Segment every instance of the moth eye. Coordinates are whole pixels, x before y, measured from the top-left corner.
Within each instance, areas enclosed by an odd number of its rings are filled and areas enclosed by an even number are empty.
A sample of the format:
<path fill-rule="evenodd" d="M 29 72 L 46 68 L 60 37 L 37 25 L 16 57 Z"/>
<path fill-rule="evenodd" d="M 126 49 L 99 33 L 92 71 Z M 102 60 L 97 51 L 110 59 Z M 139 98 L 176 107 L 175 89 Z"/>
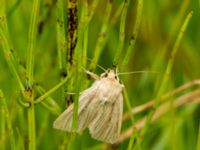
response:
<path fill-rule="evenodd" d="M 115 79 L 118 80 L 117 76 L 115 74 Z"/>
<path fill-rule="evenodd" d="M 104 77 L 107 77 L 108 75 L 108 73 L 105 73 Z"/>

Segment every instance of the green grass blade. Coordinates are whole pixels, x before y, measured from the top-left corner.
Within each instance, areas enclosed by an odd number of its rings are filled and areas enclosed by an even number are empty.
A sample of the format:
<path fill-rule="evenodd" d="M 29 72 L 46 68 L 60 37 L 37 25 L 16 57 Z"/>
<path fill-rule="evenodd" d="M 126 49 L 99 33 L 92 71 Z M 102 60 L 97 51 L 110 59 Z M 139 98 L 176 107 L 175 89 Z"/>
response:
<path fill-rule="evenodd" d="M 143 136 L 146 132 L 148 128 L 151 121 L 153 115 L 156 109 L 159 105 L 160 103 L 160 99 L 161 95 L 163 95 L 167 87 L 171 73 L 171 72 L 175 57 L 176 54 L 182 38 L 187 27 L 192 16 L 193 12 L 190 12 L 186 17 L 181 28 L 175 43 L 171 53 L 171 57 L 169 58 L 168 63 L 166 68 L 165 73 L 160 86 L 158 90 L 154 104 L 154 107 L 152 111 L 151 110 L 149 114 L 148 114 L 146 122 L 144 127 L 142 131 Z"/>
<path fill-rule="evenodd" d="M 66 62 L 65 55 L 67 52 L 67 46 L 65 32 L 66 32 L 65 29 L 64 13 L 64 9 L 63 4 L 64 6 L 64 2 L 63 0 L 59 0 L 57 1 L 56 10 L 57 14 L 56 31 L 57 32 L 56 35 L 57 43 L 58 59 L 59 68 L 61 72 L 65 70 L 66 68 Z"/>
<path fill-rule="evenodd" d="M 135 26 L 133 30 L 132 36 L 130 42 L 129 46 L 125 55 L 125 56 L 124 60 L 122 64 L 125 65 L 127 65 L 130 60 L 131 57 L 133 52 L 134 52 L 133 50 L 135 46 L 136 41 L 139 30 L 140 23 L 142 18 L 143 4 L 143 0 L 138 0 L 137 11 L 136 21 Z"/>
<path fill-rule="evenodd" d="M 6 38 L 4 33 L 2 29 L 0 27 L 0 36 L 2 47 L 4 54 L 6 60 L 11 71 L 15 78 L 18 83 L 21 90 L 22 92 L 24 89 L 24 87 L 22 82 L 19 76 L 14 63 L 14 59 L 12 53 L 11 53 L 9 44 L 7 39 Z"/>
<path fill-rule="evenodd" d="M 45 94 L 41 96 L 34 101 L 35 104 L 39 103 L 49 96 L 51 94 L 61 87 L 62 86 L 68 81 L 70 77 L 68 75 L 67 78 L 66 76 L 64 80 L 63 80 L 58 84 L 49 90 L 50 91 L 45 92 Z"/>
<path fill-rule="evenodd" d="M 6 115 L 5 106 L 3 100 L 1 99 L 3 99 L 2 95 L 2 91 L 0 89 L 0 147 L 3 149 L 5 149 L 6 145 L 6 133 L 5 135 L 6 131 L 5 127 L 6 123 L 5 117 Z"/>
<path fill-rule="evenodd" d="M 101 53 L 105 45 L 107 32 L 109 24 L 108 24 L 110 19 L 112 7 L 112 1 L 108 0 L 110 1 L 107 3 L 105 16 L 104 19 L 105 17 L 103 24 L 101 28 L 101 31 L 100 31 L 96 46 L 94 51 L 93 64 L 92 62 L 89 68 L 92 70 L 95 68 L 98 61 Z"/>
<path fill-rule="evenodd" d="M 36 42 L 37 30 L 38 20 L 39 14 L 40 0 L 33 0 L 32 10 L 30 24 L 29 28 L 28 41 L 27 56 L 26 71 L 27 83 L 27 87 L 25 91 L 25 99 L 30 103 L 30 107 L 28 109 L 28 127 L 29 145 L 29 150 L 36 150 L 36 138 L 35 121 L 35 117 L 34 98 L 34 92 L 32 88 L 34 79 L 33 78 L 34 59 L 34 51 L 36 48 Z"/>
<path fill-rule="evenodd" d="M 199 150 L 200 148 L 200 124 L 199 122 L 199 127 L 198 132 L 199 130 L 198 134 L 197 143 L 197 149 L 195 150 Z"/>
<path fill-rule="evenodd" d="M 2 104 L 2 106 L 4 110 L 5 116 L 4 116 L 5 118 L 8 130 L 8 131 L 7 133 L 10 140 L 10 144 L 11 150 L 16 150 L 16 144 L 13 130 L 10 116 L 8 109 L 8 107 L 3 93 L 1 89 L 0 91 L 0 100 Z"/>
<path fill-rule="evenodd" d="M 40 4 L 40 0 L 35 0 L 33 1 L 32 10 L 30 24 L 29 29 L 28 40 L 27 57 L 27 62 L 26 66 L 27 68 L 26 73 L 28 80 L 27 78 L 28 82 L 28 86 L 32 86 L 33 82 L 33 74 L 34 58 L 34 51 L 36 47 L 35 45 L 36 45 L 37 28 L 38 23 L 39 11 Z"/>
<path fill-rule="evenodd" d="M 120 25 L 119 38 L 119 42 L 118 47 L 116 51 L 115 57 L 113 62 L 113 66 L 117 66 L 119 62 L 120 57 L 124 46 L 125 34 L 126 20 L 127 12 L 129 4 L 129 1 L 125 0 L 124 3 L 124 5 L 121 17 Z"/>

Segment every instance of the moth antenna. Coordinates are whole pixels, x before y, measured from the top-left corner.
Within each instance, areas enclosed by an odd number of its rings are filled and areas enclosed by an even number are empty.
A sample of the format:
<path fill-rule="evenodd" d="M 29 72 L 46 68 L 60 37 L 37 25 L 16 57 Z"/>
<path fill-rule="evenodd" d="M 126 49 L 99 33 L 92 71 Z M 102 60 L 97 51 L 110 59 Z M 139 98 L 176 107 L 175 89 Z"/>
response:
<path fill-rule="evenodd" d="M 105 73 L 106 69 L 105 68 L 98 64 L 96 64 L 96 66 L 103 70 Z M 94 62 L 92 59 L 87 57 L 88 60 L 92 62 Z"/>
<path fill-rule="evenodd" d="M 98 64 L 97 63 L 97 67 L 98 67 L 104 71 L 105 73 L 106 71 L 106 69 L 101 66 Z"/>
<path fill-rule="evenodd" d="M 118 68 L 116 66 L 116 72 L 115 70 L 117 77 L 119 75 Z"/>
<path fill-rule="evenodd" d="M 117 74 L 120 75 L 125 75 L 132 74 L 145 73 L 161 73 L 157 71 L 133 71 L 131 72 L 122 72 Z"/>

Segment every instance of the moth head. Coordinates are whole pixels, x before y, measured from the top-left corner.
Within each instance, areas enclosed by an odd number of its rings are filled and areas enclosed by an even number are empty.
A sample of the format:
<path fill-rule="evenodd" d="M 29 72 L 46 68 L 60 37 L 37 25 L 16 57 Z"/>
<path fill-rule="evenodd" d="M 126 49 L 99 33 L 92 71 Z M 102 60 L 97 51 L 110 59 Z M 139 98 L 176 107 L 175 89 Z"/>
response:
<path fill-rule="evenodd" d="M 108 69 L 107 71 L 101 74 L 101 78 L 106 78 L 119 81 L 119 79 L 117 75 L 114 70 L 112 70 Z"/>

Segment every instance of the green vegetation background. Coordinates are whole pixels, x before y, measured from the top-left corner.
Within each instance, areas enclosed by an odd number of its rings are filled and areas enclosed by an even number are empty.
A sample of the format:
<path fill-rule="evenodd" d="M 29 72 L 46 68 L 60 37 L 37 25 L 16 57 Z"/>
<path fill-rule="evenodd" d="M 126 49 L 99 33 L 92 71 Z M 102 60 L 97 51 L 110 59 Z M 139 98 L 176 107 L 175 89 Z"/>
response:
<path fill-rule="evenodd" d="M 158 97 L 169 91 L 173 91 L 175 88 L 200 78 L 200 1 L 196 0 L 170 0 L 166 1 L 162 0 L 143 0 L 142 16 L 135 45 L 131 50 L 129 64 L 123 64 L 126 55 L 137 19 L 137 13 L 138 1 L 130 1 L 125 22 L 121 21 L 124 2 L 123 0 L 114 0 L 110 3 L 106 0 L 100 0 L 95 9 L 92 8 L 93 0 L 89 0 L 88 13 L 94 13 L 88 25 L 88 29 L 84 30 L 84 37 L 78 37 L 86 46 L 85 57 L 82 59 L 84 63 L 75 60 L 74 68 L 79 67 L 81 76 L 76 87 L 76 76 L 72 71 L 72 76 L 68 79 L 63 88 L 59 88 L 45 99 L 43 103 L 36 104 L 34 108 L 35 112 L 35 122 L 30 122 L 29 107 L 25 107 L 26 104 L 23 98 L 21 90 L 13 72 L 8 65 L 6 57 L 10 59 L 9 55 L 5 55 L 2 47 L 0 47 L 0 88 L 3 92 L 4 98 L 1 97 L 1 115 L 1 126 L 0 149 L 35 149 L 30 146 L 28 137 L 31 132 L 35 132 L 36 136 L 36 150 L 45 149 L 49 150 L 62 149 L 69 149 L 73 150 L 84 149 L 92 150 L 103 149 L 127 149 L 162 150 L 199 150 L 200 146 L 200 108 L 199 104 L 189 104 L 177 109 L 172 109 L 158 120 L 147 126 L 146 131 L 142 134 L 138 133 L 133 143 L 129 138 L 121 143 L 117 146 L 109 146 L 104 143 L 92 139 L 87 130 L 80 134 L 76 135 L 67 134 L 52 128 L 53 122 L 56 118 L 67 106 L 67 102 L 63 97 L 63 90 L 70 92 L 81 91 L 89 87 L 93 80 L 89 80 L 80 66 L 84 66 L 87 70 L 93 62 L 87 58 L 95 59 L 99 56 L 93 51 L 97 50 L 98 41 L 100 38 L 100 52 L 98 64 L 106 68 L 111 68 L 116 57 L 117 51 L 122 43 L 122 52 L 117 63 L 119 72 L 123 72 L 141 70 L 158 71 L 158 74 L 152 73 L 137 74 L 120 76 L 120 80 L 125 84 L 128 102 L 124 102 L 124 112 L 128 111 L 130 106 L 135 107 L 149 101 L 154 98 L 159 101 Z M 59 45 L 61 43 L 61 48 L 65 49 L 67 44 L 62 44 L 65 33 L 60 30 L 58 26 L 66 28 L 67 24 L 67 1 L 57 0 L 44 0 L 40 2 L 39 15 L 36 14 L 36 28 L 35 42 L 33 50 L 34 67 L 33 76 L 35 95 L 35 99 L 56 85 L 61 82 L 62 76 L 61 76 L 60 59 L 66 56 L 61 54 L 61 58 L 58 57 Z M 1 28 L 8 42 L 9 47 L 16 60 L 15 67 L 25 87 L 29 85 L 25 71 L 28 56 L 27 49 L 30 45 L 30 21 L 32 17 L 32 6 L 35 1 L 9 0 L 0 0 L 0 13 Z M 170 70 L 170 75 L 166 75 L 165 71 L 178 35 L 186 17 L 192 9 L 193 15 L 184 34 L 173 62 L 173 66 Z M 86 1 L 78 0 L 78 10 L 79 26 L 87 17 Z M 127 121 L 123 122 L 122 132 L 153 110 L 149 110 L 135 116 Z M 5 7 L 9 35 L 5 28 L 2 24 L 5 22 L 4 14 L 4 5 Z M 176 97 L 196 89 L 192 88 L 171 97 L 172 102 Z M 160 93 L 158 92 L 162 83 L 162 79 L 166 76 L 168 79 Z M 77 48 L 75 56 L 79 56 L 83 51 Z M 97 74 L 104 72 L 98 68 L 92 70 Z M 6 111 L 2 98 L 7 102 L 8 112 Z M 124 23 L 125 32 L 119 32 Z M 30 127 L 31 123 L 35 124 L 35 130 Z M 111 7 L 110 18 L 108 15 L 109 6 Z M 1 35 L 0 44 L 5 42 Z M 104 24 L 104 32 L 99 34 Z M 123 34 L 125 39 L 124 44 L 119 40 L 123 40 Z M 61 24 L 58 19 L 65 19 Z M 10 118 L 5 117 L 8 114 Z M 84 49 L 81 45 L 79 48 Z M 40 87 L 44 88 L 44 92 Z M 66 99 L 69 99 L 69 94 Z"/>

